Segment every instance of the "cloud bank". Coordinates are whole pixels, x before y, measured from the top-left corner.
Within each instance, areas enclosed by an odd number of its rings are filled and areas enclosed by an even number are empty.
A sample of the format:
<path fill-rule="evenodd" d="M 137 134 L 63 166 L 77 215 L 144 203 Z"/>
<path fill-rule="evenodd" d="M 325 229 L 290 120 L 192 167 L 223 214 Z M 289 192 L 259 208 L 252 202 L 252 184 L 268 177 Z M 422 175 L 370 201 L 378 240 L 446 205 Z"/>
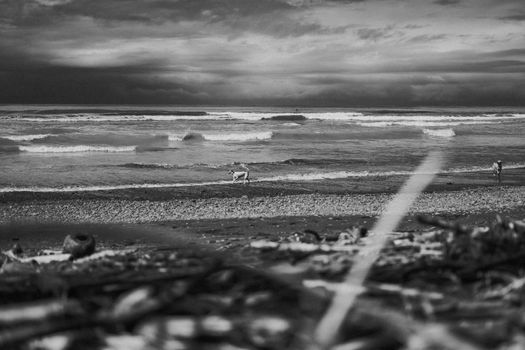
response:
<path fill-rule="evenodd" d="M 410 106 L 425 105 L 448 106 L 500 105 L 523 106 L 525 102 L 525 31 L 521 0 L 396 0 L 392 1 L 374 0 L 180 0 L 176 1 L 156 0 L 5 0 L 0 3 L 0 103 L 106 103 L 321 106 Z"/>

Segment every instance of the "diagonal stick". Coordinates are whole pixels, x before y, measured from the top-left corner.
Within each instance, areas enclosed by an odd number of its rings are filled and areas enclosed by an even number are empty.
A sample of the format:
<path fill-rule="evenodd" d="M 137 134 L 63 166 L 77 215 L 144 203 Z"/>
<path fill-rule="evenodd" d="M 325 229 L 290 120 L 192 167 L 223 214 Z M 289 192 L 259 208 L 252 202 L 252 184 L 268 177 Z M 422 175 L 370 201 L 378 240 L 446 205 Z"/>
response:
<path fill-rule="evenodd" d="M 352 286 L 361 287 L 371 267 L 378 257 L 381 250 L 388 238 L 388 234 L 395 230 L 397 226 L 418 196 L 433 179 L 435 175 L 441 168 L 443 161 L 443 156 L 441 152 L 431 152 L 424 161 L 415 171 L 396 195 L 390 202 L 372 230 L 373 234 L 370 238 L 369 242 L 362 250 L 359 257 L 346 277 L 344 282 Z M 314 335 L 317 347 L 321 349 L 329 349 L 334 343 L 342 323 L 357 297 L 361 292 L 361 288 L 340 288 L 335 294 L 329 307 L 318 325 Z"/>

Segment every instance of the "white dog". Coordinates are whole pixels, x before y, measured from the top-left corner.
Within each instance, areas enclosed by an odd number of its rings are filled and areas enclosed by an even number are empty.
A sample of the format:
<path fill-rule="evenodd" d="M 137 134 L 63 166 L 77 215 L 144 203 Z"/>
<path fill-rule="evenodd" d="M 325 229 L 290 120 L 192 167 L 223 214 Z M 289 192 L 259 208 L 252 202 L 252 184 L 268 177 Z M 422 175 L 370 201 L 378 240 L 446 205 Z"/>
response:
<path fill-rule="evenodd" d="M 243 164 L 241 164 L 241 167 L 246 170 L 242 171 L 238 171 L 230 170 L 229 173 L 230 174 L 232 175 L 232 183 L 234 183 L 238 180 L 241 179 L 243 180 L 243 184 L 246 184 L 246 182 L 250 182 L 249 174 L 249 170 L 247 166 Z"/>

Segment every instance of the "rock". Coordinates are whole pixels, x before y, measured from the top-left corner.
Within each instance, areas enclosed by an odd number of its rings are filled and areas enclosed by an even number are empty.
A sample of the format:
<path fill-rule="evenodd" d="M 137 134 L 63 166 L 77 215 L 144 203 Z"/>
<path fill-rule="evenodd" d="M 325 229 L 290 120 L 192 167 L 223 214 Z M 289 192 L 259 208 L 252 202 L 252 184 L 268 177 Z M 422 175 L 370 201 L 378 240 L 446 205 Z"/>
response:
<path fill-rule="evenodd" d="M 66 254 L 71 254 L 71 258 L 74 259 L 85 256 L 90 255 L 95 252 L 95 241 L 92 235 L 80 234 L 75 234 L 67 235 L 64 240 L 62 252 Z"/>
<path fill-rule="evenodd" d="M 15 243 L 11 249 L 12 253 L 17 256 L 22 254 L 23 252 L 23 251 L 19 243 Z"/>

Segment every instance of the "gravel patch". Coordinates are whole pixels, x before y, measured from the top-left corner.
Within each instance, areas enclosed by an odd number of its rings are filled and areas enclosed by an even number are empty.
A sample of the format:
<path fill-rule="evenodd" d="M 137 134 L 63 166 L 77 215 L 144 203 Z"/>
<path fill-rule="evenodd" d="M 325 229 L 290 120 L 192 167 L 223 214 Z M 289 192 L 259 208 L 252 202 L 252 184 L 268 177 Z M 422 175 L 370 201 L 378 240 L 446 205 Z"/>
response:
<path fill-rule="evenodd" d="M 31 201 L 25 202 L 0 204 L 0 223 L 37 222 L 78 223 L 82 222 L 97 223 L 144 223 L 177 220 L 216 219 L 260 217 L 297 216 L 336 216 L 357 215 L 378 216 L 393 194 L 349 194 L 345 195 L 323 194 L 304 194 L 267 197 L 263 196 L 231 198 L 182 199 L 161 201 L 88 199 Z M 423 193 L 411 208 L 411 213 L 452 214 L 462 214 L 501 211 L 523 207 L 525 202 L 525 187 L 515 187 L 483 188 L 455 191 Z"/>

